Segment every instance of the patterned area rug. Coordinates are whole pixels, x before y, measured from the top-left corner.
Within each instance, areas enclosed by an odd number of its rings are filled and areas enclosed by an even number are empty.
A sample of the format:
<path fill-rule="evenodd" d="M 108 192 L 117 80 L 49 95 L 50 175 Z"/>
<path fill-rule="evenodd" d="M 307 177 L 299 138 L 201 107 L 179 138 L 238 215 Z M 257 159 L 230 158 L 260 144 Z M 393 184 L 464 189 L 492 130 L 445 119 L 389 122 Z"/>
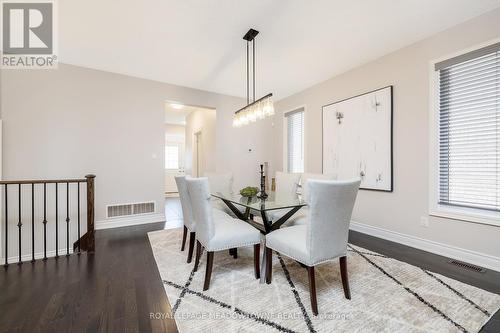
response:
<path fill-rule="evenodd" d="M 273 258 L 273 284 L 261 284 L 254 278 L 253 265 L 253 248 L 238 248 L 238 259 L 234 259 L 225 251 L 215 253 L 210 290 L 203 292 L 203 286 L 206 256 L 202 256 L 198 271 L 193 273 L 194 259 L 192 264 L 186 264 L 187 251 L 180 251 L 182 229 L 172 229 L 148 233 L 154 255 L 172 310 L 173 314 L 154 314 L 161 316 L 174 316 L 180 332 L 478 332 L 483 325 L 500 306 L 500 296 L 350 244 L 348 251 L 348 269 L 352 300 L 344 299 L 338 260 L 320 265 L 316 267 L 316 278 L 319 315 L 313 317 L 310 306 L 307 271 L 294 261 L 275 254 Z"/>

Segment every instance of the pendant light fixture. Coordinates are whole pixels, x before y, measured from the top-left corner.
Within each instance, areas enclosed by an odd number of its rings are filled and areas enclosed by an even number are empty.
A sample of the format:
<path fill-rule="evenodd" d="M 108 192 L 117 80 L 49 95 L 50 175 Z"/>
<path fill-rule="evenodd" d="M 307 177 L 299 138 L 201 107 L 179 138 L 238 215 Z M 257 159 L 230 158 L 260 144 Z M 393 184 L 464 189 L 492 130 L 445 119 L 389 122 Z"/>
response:
<path fill-rule="evenodd" d="M 247 41 L 247 105 L 234 113 L 233 120 L 233 127 L 240 127 L 264 118 L 274 115 L 274 108 L 272 98 L 272 92 L 256 100 L 255 99 L 255 38 L 259 32 L 251 28 L 244 36 L 243 39 Z M 253 87 L 252 102 L 250 102 L 250 64 L 249 60 L 250 44 L 252 42 L 252 81 Z"/>

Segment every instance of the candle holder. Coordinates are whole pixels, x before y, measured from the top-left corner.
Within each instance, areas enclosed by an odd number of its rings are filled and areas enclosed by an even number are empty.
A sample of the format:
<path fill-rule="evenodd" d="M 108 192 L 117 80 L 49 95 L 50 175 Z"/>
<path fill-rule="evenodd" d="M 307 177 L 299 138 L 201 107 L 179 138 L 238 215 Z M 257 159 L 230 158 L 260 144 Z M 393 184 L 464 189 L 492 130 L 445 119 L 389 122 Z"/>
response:
<path fill-rule="evenodd" d="M 260 193 L 258 196 L 258 198 L 265 200 L 268 196 L 268 195 L 265 190 L 265 178 L 263 166 L 264 167 L 261 163 L 260 167 L 261 181 L 260 186 L 261 188 Z"/>

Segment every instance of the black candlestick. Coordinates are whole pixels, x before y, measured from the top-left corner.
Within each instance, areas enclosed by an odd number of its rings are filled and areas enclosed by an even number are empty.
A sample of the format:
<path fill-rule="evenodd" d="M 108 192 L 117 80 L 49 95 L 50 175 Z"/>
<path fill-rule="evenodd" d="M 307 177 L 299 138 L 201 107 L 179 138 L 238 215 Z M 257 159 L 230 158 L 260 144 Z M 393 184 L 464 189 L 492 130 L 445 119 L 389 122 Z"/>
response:
<path fill-rule="evenodd" d="M 261 186 L 260 194 L 258 197 L 262 199 L 265 199 L 269 196 L 268 195 L 265 191 L 265 178 L 264 173 L 263 166 L 261 163 L 260 167 L 261 181 L 260 187 Z"/>

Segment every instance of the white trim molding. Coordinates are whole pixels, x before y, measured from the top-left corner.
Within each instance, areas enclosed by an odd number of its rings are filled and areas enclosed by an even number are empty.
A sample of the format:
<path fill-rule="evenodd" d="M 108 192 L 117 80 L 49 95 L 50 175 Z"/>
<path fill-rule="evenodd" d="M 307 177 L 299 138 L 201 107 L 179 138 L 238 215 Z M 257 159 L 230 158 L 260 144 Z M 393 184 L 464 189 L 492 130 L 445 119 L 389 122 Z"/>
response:
<path fill-rule="evenodd" d="M 477 45 L 472 46 L 430 61 L 429 64 L 429 158 L 429 177 L 428 181 L 429 187 L 429 200 L 428 205 L 429 211 L 429 215 L 439 217 L 452 219 L 460 221 L 490 225 L 500 227 L 500 213 L 491 211 L 469 208 L 464 208 L 453 206 L 447 206 L 438 204 L 439 192 L 439 139 L 439 130 L 438 126 L 439 122 L 439 95 L 438 91 L 439 85 L 439 81 L 438 74 L 435 69 L 435 64 L 448 59 L 500 42 L 500 37 Z"/>
<path fill-rule="evenodd" d="M 24 262 L 28 262 L 32 260 L 32 256 L 31 251 L 30 253 L 21 255 L 21 261 Z M 13 264 L 18 263 L 19 259 L 19 258 L 18 254 L 14 256 L 8 257 L 7 261 L 8 261 L 9 264 Z M 56 254 L 56 250 L 48 250 L 46 253 L 47 258 L 50 259 L 55 258 Z M 67 249 L 65 246 L 64 248 L 60 248 L 58 252 L 59 257 L 65 257 L 67 253 Z M 43 251 L 41 252 L 36 252 L 34 255 L 35 260 L 43 259 L 44 257 L 44 253 Z M 71 244 L 69 250 L 69 254 L 73 254 L 74 252 Z M 5 258 L 3 256 L 1 259 L 0 257 L 0 262 L 4 263 Z"/>
<path fill-rule="evenodd" d="M 152 214 L 144 214 L 136 216 L 131 216 L 116 218 L 111 218 L 103 220 L 97 221 L 95 225 L 95 230 L 100 230 L 114 228 L 145 224 L 161 222 L 165 222 L 166 219 L 164 213 L 154 213 Z"/>
<path fill-rule="evenodd" d="M 500 257 L 498 257 L 457 247 L 405 234 L 365 224 L 359 222 L 351 221 L 350 230 L 356 231 L 361 233 L 395 242 L 429 252 L 454 259 L 477 265 L 482 267 L 500 272 Z"/>

